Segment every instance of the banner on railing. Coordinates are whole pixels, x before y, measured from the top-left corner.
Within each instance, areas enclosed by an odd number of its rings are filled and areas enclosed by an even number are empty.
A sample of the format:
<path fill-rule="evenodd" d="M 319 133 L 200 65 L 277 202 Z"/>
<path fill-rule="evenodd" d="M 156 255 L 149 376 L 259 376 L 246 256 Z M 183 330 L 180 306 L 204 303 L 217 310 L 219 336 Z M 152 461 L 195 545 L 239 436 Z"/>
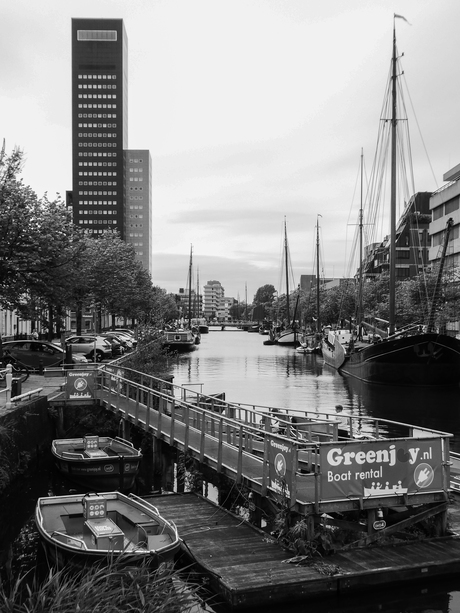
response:
<path fill-rule="evenodd" d="M 66 399 L 73 400 L 82 400 L 93 399 L 95 395 L 94 393 L 95 387 L 95 375 L 94 371 L 70 370 L 67 372 L 65 392 Z"/>
<path fill-rule="evenodd" d="M 105 368 L 106 372 L 110 373 L 110 387 L 113 391 L 117 392 L 121 392 L 123 383 L 121 379 L 124 377 L 124 369 L 117 366 L 116 367 L 107 365 Z"/>
<path fill-rule="evenodd" d="M 266 438 L 266 443 L 268 447 L 269 475 L 269 487 L 275 491 L 283 494 L 288 497 L 291 496 L 294 474 L 295 445 L 291 443 L 268 435 Z"/>
<path fill-rule="evenodd" d="M 332 443 L 320 445 L 321 487 L 321 500 L 330 500 L 350 497 L 375 498 L 408 494 L 422 493 L 443 489 L 442 460 L 442 438 L 423 439 L 389 440 L 373 440 L 342 444 Z"/>

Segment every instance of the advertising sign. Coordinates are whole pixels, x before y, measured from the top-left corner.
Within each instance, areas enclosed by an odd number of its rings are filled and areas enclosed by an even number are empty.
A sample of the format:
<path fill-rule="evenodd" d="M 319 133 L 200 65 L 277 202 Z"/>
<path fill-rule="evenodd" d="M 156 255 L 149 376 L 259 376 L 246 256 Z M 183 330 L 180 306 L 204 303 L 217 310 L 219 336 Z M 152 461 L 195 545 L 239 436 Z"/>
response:
<path fill-rule="evenodd" d="M 372 440 L 341 444 L 334 443 L 321 445 L 320 452 L 321 480 L 321 500 L 330 500 L 351 497 L 361 497 L 365 498 L 402 495 L 443 489 L 442 470 L 442 447 L 441 438 L 426 439 L 420 440 Z"/>
<path fill-rule="evenodd" d="M 291 443 L 279 440 L 269 436 L 267 437 L 269 470 L 269 487 L 274 490 L 280 493 L 285 493 L 286 496 L 290 497 L 292 490 L 292 481 L 294 474 L 295 445 Z"/>
<path fill-rule="evenodd" d="M 124 377 L 124 369 L 118 367 L 106 366 L 106 372 L 110 373 L 110 385 L 111 389 L 115 392 L 121 392 L 123 383 L 119 377 Z"/>
<path fill-rule="evenodd" d="M 95 381 L 94 377 L 95 375 L 94 371 L 69 370 L 67 373 L 66 382 L 66 399 L 85 400 L 94 398 Z"/>

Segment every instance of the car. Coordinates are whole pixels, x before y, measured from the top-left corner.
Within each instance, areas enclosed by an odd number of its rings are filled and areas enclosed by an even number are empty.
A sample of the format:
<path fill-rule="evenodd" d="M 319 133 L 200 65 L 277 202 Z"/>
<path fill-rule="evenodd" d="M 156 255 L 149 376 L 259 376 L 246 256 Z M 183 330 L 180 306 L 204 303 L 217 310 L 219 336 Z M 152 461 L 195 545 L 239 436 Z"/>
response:
<path fill-rule="evenodd" d="M 94 362 L 94 356 L 97 362 L 101 362 L 103 360 L 112 358 L 112 346 L 109 340 L 99 335 L 76 335 L 66 338 L 65 341 L 66 345 L 70 346 L 72 355 L 78 353 L 85 355 L 86 358 Z"/>
<path fill-rule="evenodd" d="M 9 355 L 21 362 L 31 369 L 37 370 L 41 368 L 48 368 L 58 366 L 65 364 L 66 353 L 61 347 L 47 341 L 24 339 L 26 340 L 19 340 L 7 341 L 2 343 L 2 348 L 4 356 Z M 80 354 L 71 357 L 74 364 L 87 362 L 86 358 Z"/>
<path fill-rule="evenodd" d="M 134 338 L 134 333 L 132 330 L 128 329 L 121 328 L 117 328 L 112 332 L 119 332 L 130 335 L 130 336 Z"/>
<path fill-rule="evenodd" d="M 131 350 L 137 343 L 137 342 L 134 338 L 127 334 L 120 332 L 114 332 L 113 334 L 122 342 L 127 350 Z"/>
<path fill-rule="evenodd" d="M 111 343 L 112 349 L 112 357 L 119 356 L 123 356 L 126 349 L 126 343 L 120 338 L 115 335 L 108 333 L 101 333 L 101 336 L 107 339 Z"/>
<path fill-rule="evenodd" d="M 126 331 L 118 330 L 114 330 L 116 331 L 110 332 L 112 333 L 127 340 L 130 346 L 130 348 L 136 347 L 137 345 L 137 341 L 134 337 L 134 335 Z"/>

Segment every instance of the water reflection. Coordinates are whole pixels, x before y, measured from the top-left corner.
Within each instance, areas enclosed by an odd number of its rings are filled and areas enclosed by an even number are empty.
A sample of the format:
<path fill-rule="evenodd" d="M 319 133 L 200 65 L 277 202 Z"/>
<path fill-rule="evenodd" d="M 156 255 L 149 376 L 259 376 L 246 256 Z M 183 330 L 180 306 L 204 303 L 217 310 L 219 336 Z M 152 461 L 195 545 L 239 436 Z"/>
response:
<path fill-rule="evenodd" d="M 198 351 L 178 356 L 174 364 L 175 383 L 186 384 L 199 381 L 203 386 L 204 393 L 225 393 L 228 401 L 266 406 L 333 412 L 335 404 L 341 404 L 353 415 L 403 422 L 452 433 L 451 448 L 460 452 L 460 388 L 437 390 L 426 388 L 390 388 L 385 386 L 371 385 L 341 375 L 326 365 L 320 356 L 299 353 L 288 347 L 268 346 L 263 345 L 263 336 L 241 332 L 212 332 L 204 337 Z"/>
<path fill-rule="evenodd" d="M 349 405 L 363 412 L 370 416 L 417 425 L 431 429 L 452 433 L 451 448 L 460 451 L 460 389 L 447 388 L 442 390 L 435 390 L 427 388 L 389 387 L 384 386 L 367 384 L 348 377 L 343 377 L 344 388 L 348 393 Z"/>

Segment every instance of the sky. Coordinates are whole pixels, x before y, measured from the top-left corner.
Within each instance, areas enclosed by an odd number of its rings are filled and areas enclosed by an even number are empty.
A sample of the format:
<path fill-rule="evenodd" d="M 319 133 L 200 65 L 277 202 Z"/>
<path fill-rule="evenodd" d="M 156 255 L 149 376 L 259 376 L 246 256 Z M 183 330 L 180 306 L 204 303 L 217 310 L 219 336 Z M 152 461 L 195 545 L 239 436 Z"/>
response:
<path fill-rule="evenodd" d="M 123 18 L 128 38 L 128 147 L 151 150 L 153 183 L 153 283 L 173 293 L 186 286 L 191 247 L 193 251 L 194 283 L 220 280 L 226 295 L 251 302 L 258 288 L 271 283 L 280 294 L 285 292 L 282 270 L 283 229 L 286 224 L 294 280 L 299 283 L 301 274 L 315 274 L 316 226 L 320 233 L 321 277 L 344 277 L 350 272 L 352 244 L 360 207 L 357 183 L 362 149 L 366 167 L 372 164 L 391 55 L 394 12 L 406 19 L 396 19 L 397 42 L 415 119 L 411 120 L 416 191 L 433 191 L 443 185 L 443 173 L 460 163 L 460 46 L 458 42 L 460 2 L 454 0 L 237 0 L 47 0 L 40 2 L 0 0 L 0 139 L 5 139 L 7 152 L 18 146 L 25 151 L 26 161 L 21 178 L 40 196 L 46 192 L 51 200 L 71 189 L 71 18 Z"/>

